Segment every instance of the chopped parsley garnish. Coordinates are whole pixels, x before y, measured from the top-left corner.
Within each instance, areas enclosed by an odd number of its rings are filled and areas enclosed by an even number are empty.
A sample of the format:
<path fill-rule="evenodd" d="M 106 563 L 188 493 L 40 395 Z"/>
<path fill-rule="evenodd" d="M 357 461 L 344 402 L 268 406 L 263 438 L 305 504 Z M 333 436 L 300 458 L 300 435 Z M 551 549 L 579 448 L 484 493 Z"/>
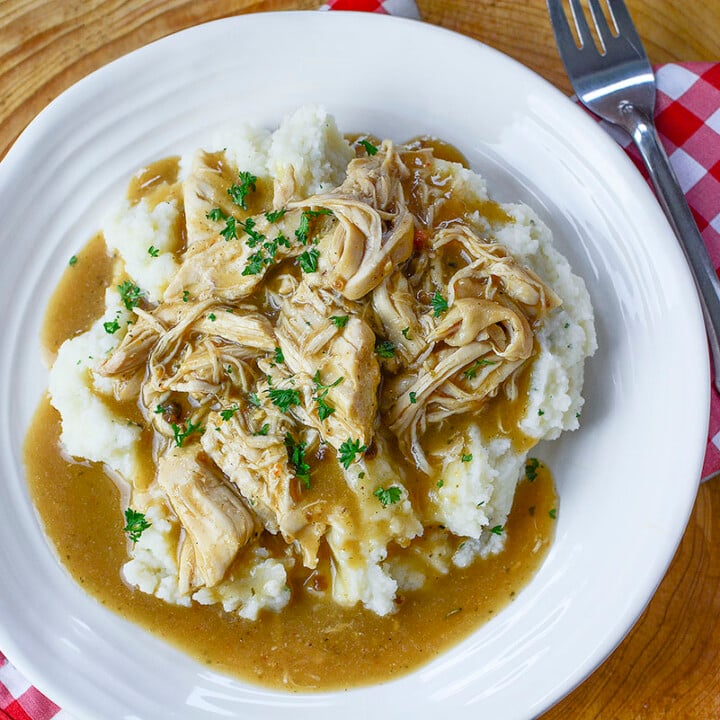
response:
<path fill-rule="evenodd" d="M 296 238 L 301 245 L 306 245 L 308 241 L 309 225 L 310 219 L 323 215 L 331 215 L 333 211 L 322 208 L 318 210 L 306 210 L 302 213 L 300 222 L 295 232 Z"/>
<path fill-rule="evenodd" d="M 368 155 L 373 156 L 378 152 L 378 148 L 366 139 L 357 141 L 364 147 Z"/>
<path fill-rule="evenodd" d="M 305 454 L 306 442 L 296 442 L 290 433 L 286 433 L 285 440 L 285 444 L 287 448 L 289 462 L 293 467 L 295 476 L 301 481 L 306 488 L 310 488 L 310 467 L 305 461 Z"/>
<path fill-rule="evenodd" d="M 490 532 L 497 535 L 501 535 L 504 531 L 504 527 L 501 525 L 497 525 L 490 529 Z"/>
<path fill-rule="evenodd" d="M 154 412 L 156 414 L 162 414 L 166 412 L 167 408 L 164 406 L 160 404 L 158 404 L 155 409 Z"/>
<path fill-rule="evenodd" d="M 171 424 L 174 436 L 174 439 L 177 447 L 183 447 L 184 442 L 191 434 L 195 433 L 202 434 L 205 429 L 201 427 L 199 422 L 194 424 L 192 422 L 188 422 L 184 428 L 175 423 Z"/>
<path fill-rule="evenodd" d="M 367 448 L 365 445 L 360 445 L 360 439 L 354 440 L 349 438 L 340 445 L 339 452 L 339 460 L 345 469 L 348 469 L 351 463 L 355 462 L 355 456 L 360 453 L 364 453 Z"/>
<path fill-rule="evenodd" d="M 290 241 L 281 233 L 271 241 L 266 241 L 265 236 L 253 231 L 247 241 L 248 245 L 254 249 L 262 240 L 262 247 L 249 257 L 249 262 L 241 274 L 244 276 L 254 275 L 262 272 L 266 266 L 270 265 L 276 258 L 277 251 L 279 246 L 290 247 Z M 249 218 L 245 225 L 246 228 L 251 219 Z M 252 224 L 250 228 L 252 231 Z"/>
<path fill-rule="evenodd" d="M 127 310 L 131 311 L 139 304 L 144 293 L 139 287 L 128 280 L 127 280 L 117 286 L 121 299 Z"/>
<path fill-rule="evenodd" d="M 148 249 L 147 251 L 150 256 L 154 258 L 156 258 L 159 256 L 160 250 L 154 246 L 152 244 Z"/>
<path fill-rule="evenodd" d="M 557 512 L 556 508 L 551 508 L 548 513 L 550 518 L 553 519 L 557 519 Z"/>
<path fill-rule="evenodd" d="M 319 252 L 316 247 L 305 251 L 298 256 L 298 263 L 305 273 L 309 273 L 316 272 L 318 268 L 318 264 Z"/>
<path fill-rule="evenodd" d="M 401 330 L 402 334 L 405 338 L 409 340 L 409 332 L 410 328 L 408 327 L 405 328 Z"/>
<path fill-rule="evenodd" d="M 256 407 L 260 407 L 262 403 L 257 393 L 252 392 L 254 393 L 249 393 L 248 398 L 248 402 L 254 406 Z"/>
<path fill-rule="evenodd" d="M 225 218 L 225 227 L 220 231 L 220 235 L 224 237 L 226 241 L 237 238 L 237 222 L 235 216 L 229 216 Z"/>
<path fill-rule="evenodd" d="M 270 223 L 275 223 L 285 215 L 287 209 L 283 208 L 275 211 L 269 211 L 264 213 L 266 220 Z"/>
<path fill-rule="evenodd" d="M 410 391 L 412 392 L 409 392 L 409 400 L 411 404 L 416 404 L 417 400 L 416 398 L 416 394 L 414 391 Z"/>
<path fill-rule="evenodd" d="M 345 327 L 348 323 L 349 317 L 347 314 L 342 316 L 331 316 L 329 319 L 336 327 L 341 328 Z"/>
<path fill-rule="evenodd" d="M 255 248 L 257 244 L 265 240 L 265 235 L 255 230 L 255 222 L 252 218 L 248 218 L 243 222 L 238 223 L 243 230 L 248 236 L 246 243 L 251 248 Z"/>
<path fill-rule="evenodd" d="M 487 366 L 497 364 L 497 361 L 492 361 L 482 358 L 476 361 L 471 367 L 463 372 L 463 376 L 467 379 L 475 379 L 478 369 L 483 366 Z"/>
<path fill-rule="evenodd" d="M 382 487 L 378 487 L 373 493 L 374 496 L 378 498 L 385 508 L 389 504 L 394 504 L 398 502 L 402 495 L 402 490 L 396 486 L 391 486 L 386 489 Z"/>
<path fill-rule="evenodd" d="M 386 340 L 376 344 L 375 351 L 377 355 L 383 358 L 390 358 L 394 357 L 395 351 L 395 346 L 390 340 Z"/>
<path fill-rule="evenodd" d="M 544 410 L 540 409 L 538 409 L 538 416 L 543 416 L 544 414 Z"/>
<path fill-rule="evenodd" d="M 320 372 L 318 369 L 313 378 L 315 385 L 316 394 L 313 399 L 318 403 L 318 414 L 321 421 L 326 420 L 329 416 L 335 412 L 335 409 L 327 403 L 325 399 L 328 393 L 329 389 L 333 388 L 340 384 L 344 378 L 340 377 L 331 384 L 327 385 L 323 384 L 320 379 Z"/>
<path fill-rule="evenodd" d="M 226 191 L 235 204 L 246 210 L 246 196 L 251 192 L 256 191 L 256 187 L 257 177 L 246 171 L 239 171 L 239 183 L 234 184 Z"/>
<path fill-rule="evenodd" d="M 467 463 L 472 461 L 473 457 L 472 453 L 467 453 L 469 454 L 462 454 L 461 459 L 462 463 Z"/>
<path fill-rule="evenodd" d="M 111 321 L 104 322 L 103 325 L 105 332 L 109 334 L 113 334 L 120 329 L 119 315 L 115 315 L 117 316 Z"/>
<path fill-rule="evenodd" d="M 260 430 L 254 433 L 252 433 L 256 436 L 267 436 L 270 428 L 270 426 L 268 423 L 264 423 Z"/>
<path fill-rule="evenodd" d="M 77 262 L 78 261 L 78 257 L 76 255 L 72 255 L 69 260 L 68 263 L 70 266 L 74 266 Z"/>
<path fill-rule="evenodd" d="M 271 401 L 275 405 L 283 412 L 287 412 L 291 407 L 300 405 L 301 403 L 299 391 L 290 388 L 284 389 L 272 388 L 267 391 Z"/>
<path fill-rule="evenodd" d="M 434 317 L 439 317 L 443 313 L 447 311 L 449 306 L 447 301 L 440 293 L 436 291 L 431 300 L 431 304 L 433 308 L 434 312 Z"/>
<path fill-rule="evenodd" d="M 222 416 L 223 421 L 229 421 L 235 414 L 240 408 L 236 405 L 231 407 L 223 409 L 220 412 L 221 418 Z"/>
<path fill-rule="evenodd" d="M 189 291 L 188 290 L 184 290 L 183 292 L 182 299 L 183 302 L 188 302 L 190 295 Z"/>
<path fill-rule="evenodd" d="M 217 317 L 215 314 L 216 313 L 209 313 L 208 315 L 208 319 L 213 322 L 216 321 Z"/>
<path fill-rule="evenodd" d="M 151 526 L 151 523 L 146 519 L 145 514 L 128 507 L 124 513 L 126 524 L 123 530 L 134 545 L 139 539 L 143 532 Z"/>
<path fill-rule="evenodd" d="M 436 487 L 439 489 L 441 489 L 444 485 L 444 481 L 445 480 L 441 479 L 436 483 Z"/>
<path fill-rule="evenodd" d="M 249 257 L 249 262 L 240 275 L 246 276 L 259 274 L 264 268 L 266 264 L 269 264 L 264 257 L 262 252 L 260 250 Z"/>
<path fill-rule="evenodd" d="M 538 475 L 538 471 L 540 464 L 538 458 L 528 458 L 525 465 L 525 473 L 526 479 L 531 482 L 535 480 Z"/>
<path fill-rule="evenodd" d="M 213 221 L 218 222 L 222 220 L 226 220 L 228 216 L 218 207 L 212 209 L 206 213 L 206 218 Z"/>
<path fill-rule="evenodd" d="M 283 364 L 285 361 L 284 355 L 280 347 L 275 347 L 273 356 L 275 364 Z"/>

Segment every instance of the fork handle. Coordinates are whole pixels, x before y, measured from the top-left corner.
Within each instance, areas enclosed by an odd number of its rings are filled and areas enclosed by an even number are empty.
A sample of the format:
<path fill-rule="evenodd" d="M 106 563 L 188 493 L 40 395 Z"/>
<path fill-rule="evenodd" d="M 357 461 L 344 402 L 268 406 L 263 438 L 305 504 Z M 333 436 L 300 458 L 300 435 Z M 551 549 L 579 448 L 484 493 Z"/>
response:
<path fill-rule="evenodd" d="M 694 278 L 701 301 L 714 372 L 715 389 L 720 393 L 720 282 L 685 197 L 652 121 L 634 106 L 628 105 L 622 108 L 622 114 L 626 122 L 623 127 L 632 137 L 643 159 L 663 210 L 682 247 Z"/>

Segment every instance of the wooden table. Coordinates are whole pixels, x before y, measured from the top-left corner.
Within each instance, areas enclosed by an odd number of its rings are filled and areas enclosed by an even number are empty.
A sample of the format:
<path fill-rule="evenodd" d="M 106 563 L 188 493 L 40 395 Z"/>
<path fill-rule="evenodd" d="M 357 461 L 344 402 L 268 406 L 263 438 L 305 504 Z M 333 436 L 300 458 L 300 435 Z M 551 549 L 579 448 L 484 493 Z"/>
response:
<path fill-rule="evenodd" d="M 639 718 L 654 720 L 662 718 L 709 720 L 720 716 L 720 477 L 701 486 L 689 525 L 668 573 L 638 624 L 610 658 L 584 683 L 544 716 L 544 720 L 597 718 L 619 720 Z M 91 0 L 0 0 L 0 158 L 34 115 L 69 85 L 107 62 L 157 38 L 201 22 L 246 11 L 316 8 L 318 0 Z M 570 89 L 555 48 L 543 0 L 418 0 L 422 16 L 427 21 L 472 36 L 522 61 L 566 92 Z M 715 0 L 627 0 L 652 62 L 679 60 L 720 60 L 720 3 Z"/>

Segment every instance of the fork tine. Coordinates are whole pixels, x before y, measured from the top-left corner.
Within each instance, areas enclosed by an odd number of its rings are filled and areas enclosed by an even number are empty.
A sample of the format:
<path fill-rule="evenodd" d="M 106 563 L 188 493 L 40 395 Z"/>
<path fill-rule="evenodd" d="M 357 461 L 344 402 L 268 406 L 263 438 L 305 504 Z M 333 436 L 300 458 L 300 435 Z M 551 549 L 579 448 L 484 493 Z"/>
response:
<path fill-rule="evenodd" d="M 574 51 L 579 52 L 576 41 L 573 35 L 561 0 L 547 0 L 547 4 L 553 30 L 555 34 L 557 44 L 562 56 L 566 56 Z"/>
<path fill-rule="evenodd" d="M 607 0 L 608 6 L 613 18 L 614 23 L 617 29 L 618 35 L 624 38 L 637 50 L 645 54 L 641 40 L 625 4 L 623 0 Z"/>
<path fill-rule="evenodd" d="M 586 45 L 594 46 L 594 43 L 588 23 L 583 9 L 580 0 L 570 0 L 570 5 L 578 34 L 581 48 L 585 48 Z"/>
<path fill-rule="evenodd" d="M 607 43 L 612 40 L 614 36 L 614 32 L 610 27 L 602 10 L 599 0 L 588 0 L 591 13 L 603 50 L 607 51 Z"/>

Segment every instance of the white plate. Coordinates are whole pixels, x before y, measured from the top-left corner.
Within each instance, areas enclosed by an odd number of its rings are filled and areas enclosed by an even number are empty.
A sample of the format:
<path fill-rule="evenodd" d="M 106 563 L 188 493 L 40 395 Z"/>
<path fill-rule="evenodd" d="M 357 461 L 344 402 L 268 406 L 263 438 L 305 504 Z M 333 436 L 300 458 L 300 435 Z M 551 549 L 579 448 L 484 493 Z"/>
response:
<path fill-rule="evenodd" d="M 572 103 L 532 72 L 486 46 L 427 24 L 367 14 L 310 12 L 251 15 L 214 22 L 174 35 L 126 56 L 81 81 L 52 104 L 27 128 L 0 166 L 0 338 L 0 436 L 3 440 L 0 492 L 0 648 L 40 689 L 80 718 L 117 719 L 299 718 L 365 718 L 370 714 L 396 718 L 527 718 L 537 715 L 586 677 L 629 630 L 661 580 L 687 522 L 701 470 L 709 405 L 707 351 L 700 310 L 683 257 L 648 188 L 624 154 Z M 588 364 L 583 428 L 541 451 L 554 471 L 561 499 L 556 541 L 540 572 L 510 607 L 455 649 L 408 677 L 383 685 L 338 694 L 290 695 L 267 691 L 219 676 L 114 615 L 85 595 L 59 566 L 42 533 L 23 480 L 21 450 L 24 434 L 47 380 L 39 358 L 38 332 L 46 301 L 69 258 L 96 231 L 108 200 L 144 162 L 188 148 L 210 128 L 236 117 L 275 126 L 283 114 L 308 101 L 328 107 L 345 131 L 368 131 L 400 140 L 433 133 L 459 146 L 501 200 L 521 199 L 535 207 L 554 231 L 557 245 L 587 282 L 596 308 L 600 350 Z"/>

